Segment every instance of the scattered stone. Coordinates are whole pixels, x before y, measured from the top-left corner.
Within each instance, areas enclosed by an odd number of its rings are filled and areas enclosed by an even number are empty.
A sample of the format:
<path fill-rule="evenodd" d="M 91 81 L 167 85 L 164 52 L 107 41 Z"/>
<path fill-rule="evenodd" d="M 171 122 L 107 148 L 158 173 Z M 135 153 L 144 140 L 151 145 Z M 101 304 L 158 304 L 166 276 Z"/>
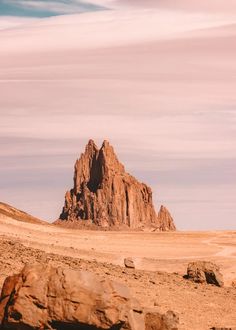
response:
<path fill-rule="evenodd" d="M 150 187 L 143 183 L 138 182 L 135 178 L 126 172 L 124 166 L 119 161 L 115 153 L 113 148 L 108 141 L 104 141 L 100 150 L 91 139 L 86 146 L 85 151 L 75 163 L 74 180 L 74 186 L 70 191 L 66 192 L 65 199 L 65 203 L 61 214 L 59 218 L 55 223 L 70 226 L 87 226 L 93 228 L 93 226 L 106 229 L 113 228 L 128 228 L 135 229 L 154 228 L 159 231 L 167 231 L 176 229 L 172 218 L 166 207 L 162 206 L 157 216 L 152 200 L 152 192 Z"/>
<path fill-rule="evenodd" d="M 155 311 L 147 311 L 145 315 L 145 330 L 178 330 L 179 318 L 179 316 L 175 313 L 171 311 L 169 311 L 165 314 L 163 315 L 159 313 L 154 310 Z"/>
<path fill-rule="evenodd" d="M 209 330 L 236 330 L 235 326 L 234 328 L 230 327 L 223 327 L 225 328 L 218 327 L 214 327 Z"/>
<path fill-rule="evenodd" d="M 135 265 L 133 259 L 131 258 L 125 258 L 124 260 L 124 264 L 126 268 L 128 268 L 135 269 Z"/>
<path fill-rule="evenodd" d="M 197 283 L 203 283 L 212 284 L 217 286 L 222 287 L 224 286 L 222 273 L 221 275 L 220 270 L 220 268 L 215 264 L 211 262 L 203 261 L 197 261 L 188 264 L 187 273 L 185 277 Z"/>
<path fill-rule="evenodd" d="M 234 288 L 236 288 L 236 279 L 232 280 L 231 286 Z"/>

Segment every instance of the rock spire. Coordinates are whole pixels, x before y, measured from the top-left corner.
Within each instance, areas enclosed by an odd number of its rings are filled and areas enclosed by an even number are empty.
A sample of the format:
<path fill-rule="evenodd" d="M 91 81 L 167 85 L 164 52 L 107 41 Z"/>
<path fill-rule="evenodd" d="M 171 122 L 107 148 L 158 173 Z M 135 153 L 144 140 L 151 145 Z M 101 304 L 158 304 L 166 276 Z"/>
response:
<path fill-rule="evenodd" d="M 153 227 L 161 231 L 175 230 L 175 226 L 172 218 L 167 209 L 162 206 L 157 216 L 152 201 L 152 192 L 150 187 L 143 183 L 138 182 L 134 177 L 126 173 L 124 166 L 119 161 L 112 146 L 105 140 L 100 149 L 98 148 L 93 140 L 89 140 L 84 152 L 75 164 L 74 171 L 74 186 L 71 190 L 66 192 L 65 199 L 65 203 L 59 219 L 56 223 L 69 223 L 92 224 L 104 228 L 124 228 L 139 229 L 147 227 Z"/>

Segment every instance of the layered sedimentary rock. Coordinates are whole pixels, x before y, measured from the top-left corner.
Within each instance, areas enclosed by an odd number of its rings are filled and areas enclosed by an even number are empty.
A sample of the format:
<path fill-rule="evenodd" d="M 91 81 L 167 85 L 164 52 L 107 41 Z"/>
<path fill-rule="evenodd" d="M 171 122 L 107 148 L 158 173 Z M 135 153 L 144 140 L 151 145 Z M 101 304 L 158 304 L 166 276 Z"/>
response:
<path fill-rule="evenodd" d="M 85 152 L 81 155 L 80 159 L 76 161 L 74 171 L 74 187 L 66 193 L 64 206 L 58 222 L 68 221 L 75 222 L 87 220 L 96 225 L 102 227 L 119 227 L 126 226 L 133 229 L 142 228 L 152 226 L 160 230 L 176 230 L 173 221 L 167 209 L 161 209 L 158 217 L 155 211 L 152 200 L 152 192 L 150 187 L 143 183 L 138 182 L 134 177 L 126 173 L 124 166 L 120 163 L 112 147 L 108 141 L 104 141 L 101 148 L 99 150 L 93 140 L 90 140 L 85 148 Z"/>

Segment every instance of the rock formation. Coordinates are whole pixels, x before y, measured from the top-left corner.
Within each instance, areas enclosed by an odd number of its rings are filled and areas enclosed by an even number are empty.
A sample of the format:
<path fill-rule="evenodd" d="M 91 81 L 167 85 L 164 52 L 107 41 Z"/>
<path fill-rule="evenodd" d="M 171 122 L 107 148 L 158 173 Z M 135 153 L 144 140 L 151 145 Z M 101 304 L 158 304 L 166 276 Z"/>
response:
<path fill-rule="evenodd" d="M 205 261 L 197 261 L 195 262 L 189 263 L 187 269 L 187 274 L 186 278 L 198 283 L 203 283 L 212 284 L 217 286 L 222 287 L 224 286 L 223 279 L 223 277 L 218 266 L 215 264 L 211 262 Z"/>
<path fill-rule="evenodd" d="M 126 173 L 124 166 L 119 162 L 113 148 L 108 141 L 104 141 L 101 148 L 99 150 L 92 139 L 90 140 L 85 148 L 85 152 L 81 155 L 80 159 L 76 161 L 74 171 L 74 187 L 66 193 L 64 207 L 59 219 L 56 223 L 69 221 L 78 223 L 78 220 L 85 220 L 100 227 L 115 227 L 119 228 L 124 227 L 128 227 L 134 229 L 149 227 L 154 227 L 159 230 L 175 230 L 174 222 L 169 213 L 163 206 L 161 209 L 158 216 L 155 211 L 152 200 L 152 191 L 146 184 L 138 182 L 134 177 Z"/>
<path fill-rule="evenodd" d="M 176 228 L 174 224 L 174 221 L 170 213 L 167 209 L 167 208 L 162 205 L 161 205 L 160 209 L 158 213 L 158 218 L 160 222 L 160 230 L 163 231 L 168 231 L 172 230 L 172 231 L 176 230 Z"/>
<path fill-rule="evenodd" d="M 85 271 L 77 271 L 61 268 L 57 268 L 47 265 L 38 264 L 33 266 L 27 265 L 24 268 L 18 275 L 11 276 L 6 279 L 4 283 L 0 299 L 0 325 L 1 329 L 18 329 L 25 330 L 36 329 L 40 330 L 47 329 L 55 329 L 59 330 L 66 329 L 83 329 L 104 330 L 108 329 L 127 330 L 149 330 L 153 329 L 158 330 L 168 330 L 177 329 L 178 320 L 173 312 L 169 312 L 165 315 L 150 311 L 146 312 L 130 294 L 129 289 L 124 285 L 107 279 L 105 280 L 92 273 Z"/>

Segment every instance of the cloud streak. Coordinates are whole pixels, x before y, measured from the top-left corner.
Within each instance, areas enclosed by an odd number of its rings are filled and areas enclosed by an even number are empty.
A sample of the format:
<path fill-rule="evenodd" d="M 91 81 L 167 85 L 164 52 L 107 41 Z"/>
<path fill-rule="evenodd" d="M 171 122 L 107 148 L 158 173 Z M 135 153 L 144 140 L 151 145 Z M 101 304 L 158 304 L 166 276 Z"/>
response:
<path fill-rule="evenodd" d="M 80 13 L 82 12 L 99 10 L 100 9 L 104 9 L 104 7 L 88 2 L 75 0 L 66 0 L 68 1 L 60 0 L 54 0 L 50 1 L 44 0 L 0 0 L 0 16 L 16 16 L 45 17 L 66 14 Z"/>
<path fill-rule="evenodd" d="M 43 218 L 54 219 L 60 212 L 65 191 L 72 186 L 73 164 L 89 138 L 94 138 L 99 145 L 103 139 L 109 139 L 129 172 L 150 185 L 154 191 L 154 199 L 157 209 L 161 203 L 167 204 L 175 218 L 178 228 L 184 229 L 210 229 L 235 228 L 236 164 L 236 97 L 235 92 L 236 76 L 235 53 L 236 19 L 230 14 L 198 14 L 194 11 L 129 9 L 104 11 L 45 19 L 29 26 L 0 32 L 0 115 L 0 159 L 0 200 L 7 202 Z"/>

